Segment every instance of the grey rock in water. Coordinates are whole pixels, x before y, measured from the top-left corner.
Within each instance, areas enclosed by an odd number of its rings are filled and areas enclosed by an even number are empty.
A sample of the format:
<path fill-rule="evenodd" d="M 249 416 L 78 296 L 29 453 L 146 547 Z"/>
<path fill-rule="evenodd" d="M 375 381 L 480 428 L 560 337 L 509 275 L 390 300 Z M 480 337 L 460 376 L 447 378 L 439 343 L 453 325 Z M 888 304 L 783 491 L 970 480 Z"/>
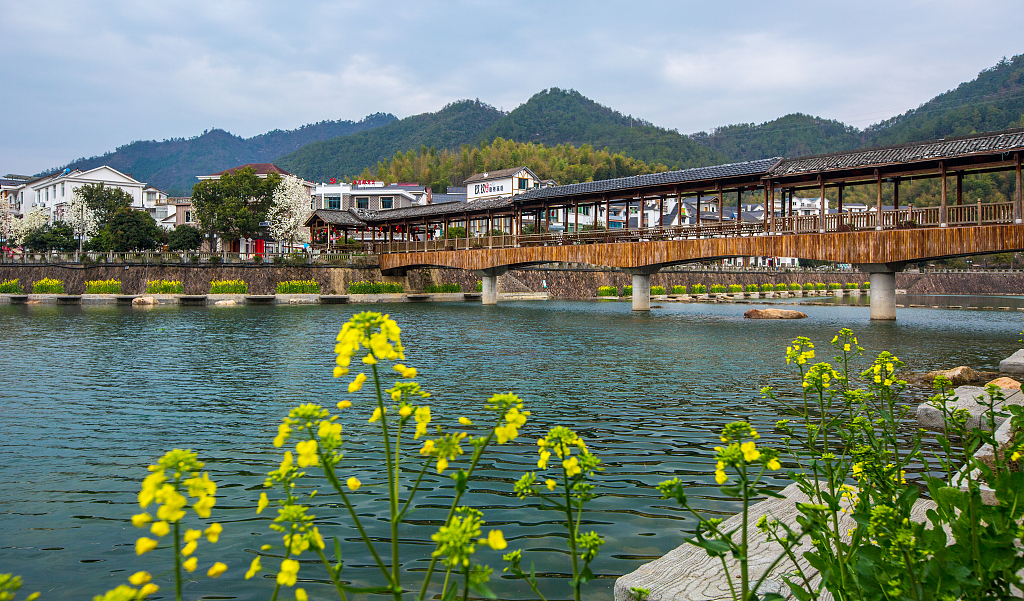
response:
<path fill-rule="evenodd" d="M 219 300 L 214 303 L 217 306 L 232 306 L 237 305 L 236 301 L 232 299 L 225 299 L 223 300 Z"/>
<path fill-rule="evenodd" d="M 160 304 L 158 300 L 154 297 L 150 296 L 145 296 L 132 299 L 132 306 L 151 306 Z"/>
<path fill-rule="evenodd" d="M 968 430 L 976 427 L 985 430 L 992 430 L 985 415 L 989 408 L 977 399 L 987 402 L 987 395 L 983 387 L 975 386 L 960 386 L 954 390 L 954 399 L 947 404 L 947 410 L 951 412 L 960 409 L 966 409 L 970 414 L 966 424 Z M 923 428 L 938 432 L 944 432 L 946 428 L 945 418 L 941 407 L 935 405 L 931 400 L 919 405 L 917 409 L 917 418 L 919 425 Z M 1024 394 L 1019 390 L 1012 390 L 1008 389 L 1003 391 L 1004 399 L 995 405 L 996 411 L 1007 405 L 1024 405 Z M 1008 418 L 996 415 L 993 420 L 997 429 Z"/>
<path fill-rule="evenodd" d="M 780 309 L 773 309 L 751 309 L 745 312 L 743 316 L 748 319 L 801 319 L 809 317 L 804 313 L 796 310 Z"/>
<path fill-rule="evenodd" d="M 999 371 L 1004 373 L 1019 374 L 1024 374 L 1024 349 L 1020 349 L 1007 358 L 1001 361 L 999 365 Z"/>

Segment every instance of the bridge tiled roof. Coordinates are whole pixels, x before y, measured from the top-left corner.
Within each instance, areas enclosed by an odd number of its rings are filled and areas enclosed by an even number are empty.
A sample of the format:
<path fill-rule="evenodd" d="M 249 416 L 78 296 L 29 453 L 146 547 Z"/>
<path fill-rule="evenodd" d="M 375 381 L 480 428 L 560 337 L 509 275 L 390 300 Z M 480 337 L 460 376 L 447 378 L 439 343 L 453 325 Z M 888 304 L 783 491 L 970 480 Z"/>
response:
<path fill-rule="evenodd" d="M 782 159 L 778 157 L 743 162 L 642 175 L 542 188 L 533 189 L 512 197 L 518 201 L 548 199 L 581 194 L 589 194 L 621 191 L 654 186 L 675 184 L 740 176 L 761 175 L 765 174 Z"/>
<path fill-rule="evenodd" d="M 867 168 L 897 164 L 932 160 L 949 159 L 973 155 L 1024 149 L 1024 129 L 989 134 L 960 137 L 886 147 L 819 155 L 783 160 L 770 170 L 770 174 L 774 177 L 814 172 Z"/>
<path fill-rule="evenodd" d="M 504 197 L 461 202 L 453 202 L 413 206 L 379 211 L 362 210 L 358 211 L 358 216 L 368 223 L 389 222 L 406 219 L 417 220 L 424 217 L 446 215 L 460 215 L 466 212 L 473 212 L 491 209 L 506 209 L 512 206 L 513 202 L 517 197 Z"/>

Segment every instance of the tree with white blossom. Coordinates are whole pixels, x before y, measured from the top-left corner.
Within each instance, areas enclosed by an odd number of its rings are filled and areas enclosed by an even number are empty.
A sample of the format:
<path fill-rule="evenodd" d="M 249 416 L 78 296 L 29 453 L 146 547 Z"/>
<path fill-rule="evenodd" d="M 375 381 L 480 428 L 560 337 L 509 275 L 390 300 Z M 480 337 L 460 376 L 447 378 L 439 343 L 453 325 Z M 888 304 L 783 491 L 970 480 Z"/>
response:
<path fill-rule="evenodd" d="M 78 238 L 80 247 L 82 240 L 86 237 L 90 237 L 96 235 L 99 231 L 99 221 L 95 210 L 91 207 L 86 199 L 80 191 L 80 188 L 74 188 L 71 201 L 68 204 L 64 213 L 63 220 L 71 226 L 73 231 Z"/>
<path fill-rule="evenodd" d="M 297 176 L 285 175 L 273 192 L 272 203 L 267 215 L 269 233 L 275 240 L 292 244 L 299 242 L 306 242 L 310 240 L 308 228 L 302 226 L 311 213 L 311 197 L 307 188 Z"/>
<path fill-rule="evenodd" d="M 29 233 L 46 225 L 49 223 L 49 212 L 44 209 L 37 209 L 27 213 L 19 220 L 14 220 L 14 224 L 12 231 L 11 241 L 20 245 Z"/>

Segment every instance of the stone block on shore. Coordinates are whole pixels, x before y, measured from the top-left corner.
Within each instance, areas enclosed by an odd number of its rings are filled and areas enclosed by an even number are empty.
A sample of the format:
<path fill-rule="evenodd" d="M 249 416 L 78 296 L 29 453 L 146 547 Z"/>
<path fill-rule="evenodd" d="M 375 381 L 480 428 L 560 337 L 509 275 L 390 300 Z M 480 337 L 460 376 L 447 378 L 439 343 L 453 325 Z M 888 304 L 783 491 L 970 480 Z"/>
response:
<path fill-rule="evenodd" d="M 751 309 L 745 312 L 743 316 L 748 319 L 800 319 L 807 318 L 806 314 L 800 311 L 785 309 L 776 309 Z"/>
<path fill-rule="evenodd" d="M 938 376 L 944 376 L 955 386 L 961 386 L 973 383 L 980 379 L 978 373 L 969 367 L 965 366 L 961 366 L 947 370 L 939 370 L 930 372 L 924 376 L 924 379 L 931 382 Z"/>
<path fill-rule="evenodd" d="M 151 296 L 142 296 L 131 299 L 131 304 L 134 306 L 150 306 L 159 305 L 160 303 L 157 299 Z"/>
<path fill-rule="evenodd" d="M 999 365 L 999 371 L 1003 373 L 1020 374 L 1024 374 L 1024 349 L 1020 349 L 1012 354 L 1011 356 L 1001 361 Z"/>
<path fill-rule="evenodd" d="M 948 410 L 966 409 L 971 415 L 965 426 L 969 429 L 977 427 L 986 430 L 990 429 L 986 416 L 987 406 L 981 403 L 977 399 L 986 397 L 985 388 L 977 386 L 960 386 L 954 390 L 954 400 L 948 404 Z M 945 418 L 941 408 L 929 401 L 919 405 L 917 411 L 917 419 L 920 427 L 937 432 L 944 432 L 946 428 Z M 1006 405 L 1024 405 L 1024 394 L 1019 390 L 1007 390 L 1003 401 L 995 406 L 997 410 Z M 997 415 L 994 419 L 996 428 L 1003 424 L 1007 417 Z"/>

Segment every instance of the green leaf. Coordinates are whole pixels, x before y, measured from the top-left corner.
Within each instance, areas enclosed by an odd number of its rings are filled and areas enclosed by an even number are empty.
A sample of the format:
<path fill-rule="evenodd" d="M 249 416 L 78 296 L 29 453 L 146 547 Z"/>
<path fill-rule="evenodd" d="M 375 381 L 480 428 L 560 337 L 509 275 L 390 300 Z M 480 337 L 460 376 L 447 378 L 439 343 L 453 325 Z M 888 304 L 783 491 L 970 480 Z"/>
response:
<path fill-rule="evenodd" d="M 496 599 L 497 597 L 493 592 L 486 584 L 482 583 L 470 583 L 470 590 L 476 594 L 480 596 L 484 597 L 488 599 Z"/>
<path fill-rule="evenodd" d="M 594 580 L 596 577 L 592 571 L 589 566 L 586 566 L 580 574 L 579 579 L 580 584 L 585 584 L 590 581 Z"/>

